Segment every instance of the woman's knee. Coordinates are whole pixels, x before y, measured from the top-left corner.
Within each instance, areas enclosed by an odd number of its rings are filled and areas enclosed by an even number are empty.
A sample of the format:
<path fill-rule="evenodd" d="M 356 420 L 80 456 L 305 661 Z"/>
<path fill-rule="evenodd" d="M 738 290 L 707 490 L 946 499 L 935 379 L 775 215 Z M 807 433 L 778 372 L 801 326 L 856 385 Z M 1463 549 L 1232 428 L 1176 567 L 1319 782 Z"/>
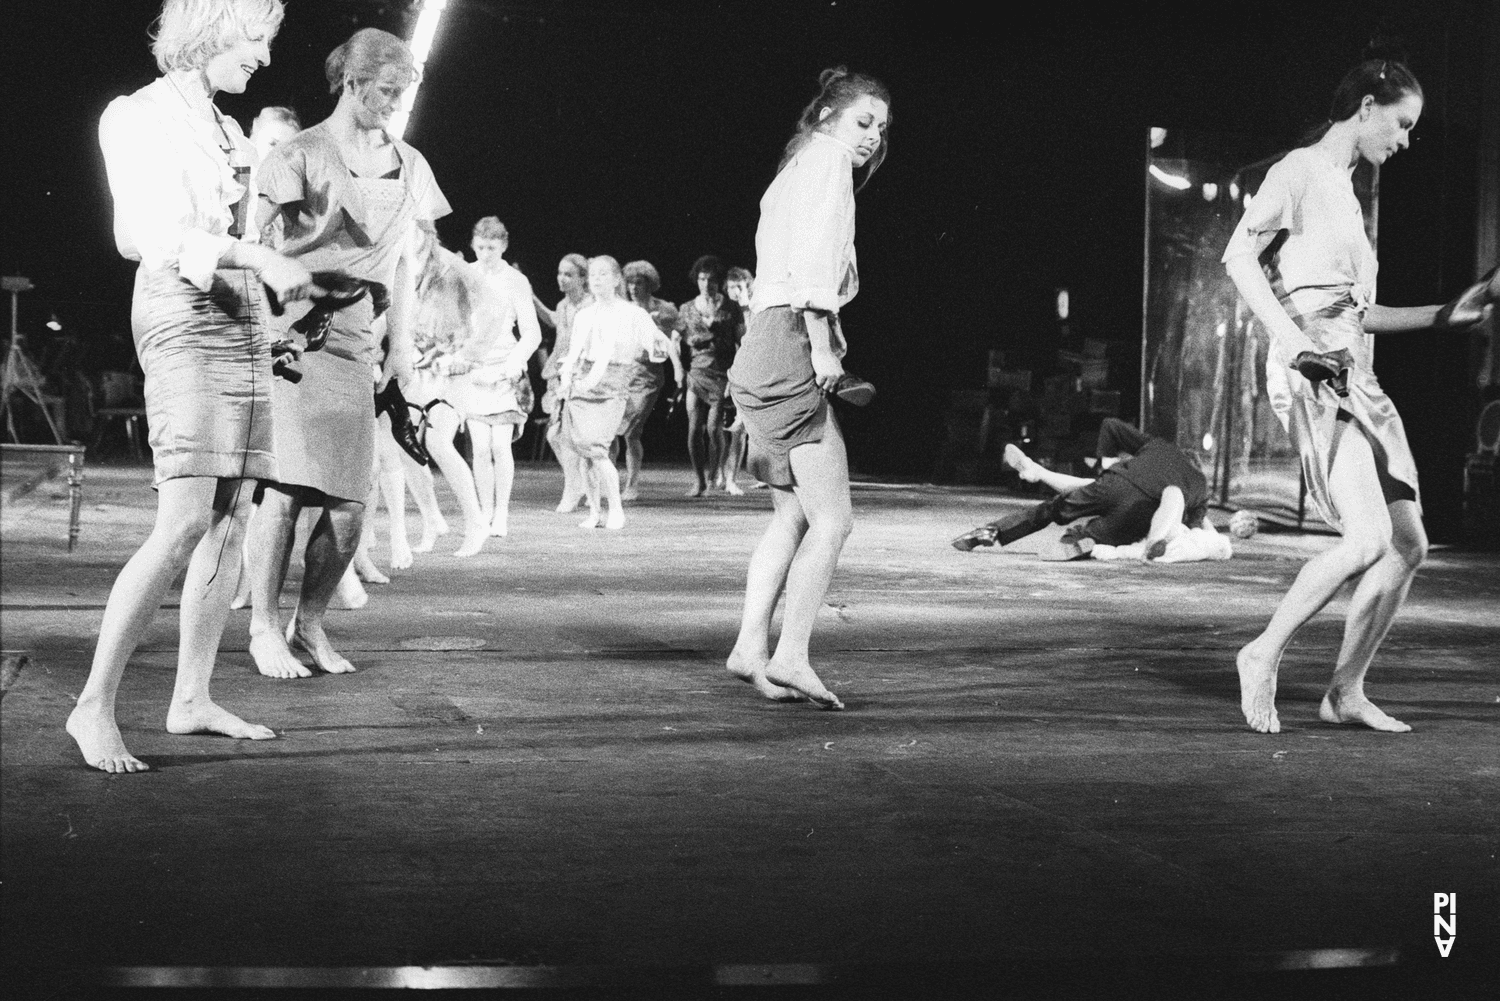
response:
<path fill-rule="evenodd" d="M 1393 550 L 1391 539 L 1387 536 L 1371 533 L 1361 533 L 1346 535 L 1341 544 L 1342 549 L 1356 566 L 1356 572 L 1363 572 L 1378 562 Z"/>

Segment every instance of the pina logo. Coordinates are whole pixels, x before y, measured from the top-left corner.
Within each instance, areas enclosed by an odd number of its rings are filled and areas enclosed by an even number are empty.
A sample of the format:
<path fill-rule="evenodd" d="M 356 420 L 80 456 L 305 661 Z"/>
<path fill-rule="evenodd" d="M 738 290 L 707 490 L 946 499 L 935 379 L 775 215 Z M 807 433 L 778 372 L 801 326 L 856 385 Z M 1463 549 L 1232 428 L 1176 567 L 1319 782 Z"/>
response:
<path fill-rule="evenodd" d="M 1448 957 L 1456 939 L 1456 893 L 1434 893 L 1434 937 L 1439 953 L 1444 958 Z"/>

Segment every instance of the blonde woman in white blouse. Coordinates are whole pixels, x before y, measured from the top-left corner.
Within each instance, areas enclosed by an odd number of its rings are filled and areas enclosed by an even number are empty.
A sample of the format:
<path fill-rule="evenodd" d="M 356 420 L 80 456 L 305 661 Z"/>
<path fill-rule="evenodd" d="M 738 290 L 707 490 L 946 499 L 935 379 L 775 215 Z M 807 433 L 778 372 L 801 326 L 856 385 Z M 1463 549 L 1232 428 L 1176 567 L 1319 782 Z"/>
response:
<path fill-rule="evenodd" d="M 1428 551 L 1420 514 L 1416 469 L 1399 414 L 1373 375 L 1370 335 L 1455 325 L 1447 306 L 1391 307 L 1375 303 L 1376 262 L 1350 176 L 1361 159 L 1379 165 L 1405 147 L 1424 107 L 1421 86 L 1404 64 L 1370 59 L 1352 70 L 1337 88 L 1325 132 L 1309 145 L 1292 151 L 1272 167 L 1235 230 L 1223 258 L 1228 274 L 1271 337 L 1266 379 L 1271 403 L 1299 451 L 1309 494 L 1319 514 L 1342 535 L 1337 544 L 1306 563 L 1263 632 L 1237 653 L 1243 712 L 1252 730 L 1279 733 L 1275 700 L 1278 663 L 1290 638 L 1350 580 L 1358 581 L 1348 605 L 1343 643 L 1319 715 L 1327 723 L 1358 723 L 1381 731 L 1404 732 L 1411 728 L 1378 708 L 1364 695 L 1364 677 Z"/>
<path fill-rule="evenodd" d="M 125 666 L 174 581 L 184 573 L 177 675 L 165 726 L 174 734 L 212 732 L 239 738 L 271 739 L 272 730 L 242 720 L 210 700 L 209 681 L 238 576 L 243 526 L 254 481 L 276 476 L 272 445 L 268 316 L 262 282 L 285 301 L 318 292 L 304 266 L 259 246 L 249 218 L 255 195 L 255 151 L 234 121 L 218 113 L 212 101 L 216 92 L 242 93 L 255 70 L 269 63 L 269 46 L 283 18 L 281 0 L 166 0 L 152 48 L 163 76 L 135 93 L 112 101 L 100 120 L 100 141 L 114 203 L 116 244 L 124 258 L 139 261 L 132 304 L 132 331 L 142 367 L 158 498 L 157 519 L 150 536 L 117 577 L 104 612 L 89 678 L 66 725 L 89 765 L 108 772 L 138 772 L 149 767 L 127 751 L 114 718 L 115 697 Z"/>
<path fill-rule="evenodd" d="M 625 415 L 637 359 L 648 354 L 664 358 L 672 345 L 644 308 L 625 299 L 623 269 L 614 257 L 600 256 L 589 259 L 587 276 L 592 301 L 577 312 L 573 321 L 568 353 L 560 366 L 562 406 L 560 437 L 593 474 L 584 476 L 590 513 L 580 527 L 593 530 L 600 523 L 600 486 L 609 502 L 606 529 L 623 529 L 624 519 L 618 471 L 609 453 Z"/>
<path fill-rule="evenodd" d="M 776 177 L 761 200 L 752 320 L 729 374 L 729 387 L 750 439 L 747 466 L 753 475 L 773 488 L 774 516 L 750 560 L 741 628 L 726 669 L 778 702 L 807 698 L 827 710 L 844 708 L 808 663 L 809 638 L 852 523 L 847 455 L 828 396 L 844 375 L 841 359 L 846 349 L 838 312 L 858 291 L 858 278 L 854 248 L 854 170 L 864 167 L 867 179 L 883 160 L 891 105 L 888 90 L 875 79 L 840 68 L 821 73 L 819 94 L 804 110 Z M 772 616 L 783 588 L 787 603 L 774 656 L 768 643 Z"/>

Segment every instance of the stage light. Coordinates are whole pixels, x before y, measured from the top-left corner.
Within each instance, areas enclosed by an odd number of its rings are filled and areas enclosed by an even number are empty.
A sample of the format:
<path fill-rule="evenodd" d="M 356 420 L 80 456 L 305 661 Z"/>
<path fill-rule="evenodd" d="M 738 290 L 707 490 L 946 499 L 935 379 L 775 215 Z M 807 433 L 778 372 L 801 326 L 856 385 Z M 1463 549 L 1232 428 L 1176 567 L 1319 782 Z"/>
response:
<path fill-rule="evenodd" d="M 1238 200 L 1240 196 L 1240 188 L 1236 181 L 1231 181 L 1229 187 L 1230 198 L 1234 200 Z"/>
<path fill-rule="evenodd" d="M 63 330 L 63 326 L 57 314 L 54 311 L 45 325 L 48 329 L 55 332 Z"/>
<path fill-rule="evenodd" d="M 1154 164 L 1148 166 L 1149 173 L 1162 183 L 1176 190 L 1185 190 L 1191 187 L 1191 182 L 1186 178 L 1166 172 Z"/>
<path fill-rule="evenodd" d="M 1210 181 L 1202 185 L 1202 192 L 1204 200 L 1211 202 L 1215 200 L 1219 192 L 1219 185 Z"/>
<path fill-rule="evenodd" d="M 1059 320 L 1068 320 L 1070 311 L 1070 297 L 1068 289 L 1064 288 L 1056 289 L 1056 315 Z"/>
<path fill-rule="evenodd" d="M 412 51 L 418 77 L 403 95 L 400 107 L 393 117 L 387 131 L 396 138 L 401 138 L 410 119 L 420 85 L 424 68 L 430 54 L 442 13 L 449 0 L 424 0 L 415 25 L 409 45 Z"/>
<path fill-rule="evenodd" d="M 1214 447 L 1214 439 L 1211 433 L 1206 433 L 1203 438 L 1203 450 L 1211 452 Z"/>
<path fill-rule="evenodd" d="M 1159 127 L 1150 127 L 1150 148 L 1155 149 L 1164 144 L 1167 134 L 1167 129 Z"/>

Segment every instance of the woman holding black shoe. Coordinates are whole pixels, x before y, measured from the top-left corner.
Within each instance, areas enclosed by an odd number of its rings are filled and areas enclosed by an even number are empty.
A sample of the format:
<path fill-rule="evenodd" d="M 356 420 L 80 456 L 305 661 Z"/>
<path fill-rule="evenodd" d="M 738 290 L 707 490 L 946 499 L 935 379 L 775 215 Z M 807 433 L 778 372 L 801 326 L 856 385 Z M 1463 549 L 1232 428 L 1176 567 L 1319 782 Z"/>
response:
<path fill-rule="evenodd" d="M 1350 178 L 1360 160 L 1380 165 L 1406 146 L 1423 110 L 1423 90 L 1409 69 L 1397 60 L 1370 59 L 1351 70 L 1336 89 L 1328 121 L 1314 141 L 1291 152 L 1273 166 L 1247 208 L 1222 258 L 1245 302 L 1272 336 L 1266 378 L 1271 404 L 1299 451 L 1308 493 L 1320 515 L 1342 535 L 1337 545 L 1307 561 L 1263 632 L 1237 653 L 1243 712 L 1252 730 L 1280 732 L 1275 700 L 1278 663 L 1290 638 L 1350 580 L 1357 580 L 1347 611 L 1343 642 L 1319 714 L 1326 723 L 1354 723 L 1390 733 L 1412 729 L 1378 708 L 1364 693 L 1365 674 L 1404 599 L 1428 548 L 1419 508 L 1416 468 L 1400 417 L 1373 374 L 1370 334 L 1462 327 L 1479 321 L 1500 290 L 1491 278 L 1448 306 L 1389 307 L 1375 303 L 1376 262 Z"/>
<path fill-rule="evenodd" d="M 729 388 L 749 435 L 747 469 L 773 489 L 774 518 L 750 560 L 740 632 L 726 667 L 773 701 L 809 699 L 824 709 L 842 709 L 844 704 L 821 681 L 807 659 L 810 634 L 852 524 L 848 464 L 843 439 L 827 395 L 844 389 L 868 402 L 867 386 L 851 386 L 840 361 L 847 350 L 838 311 L 856 295 L 854 171 L 863 168 L 866 181 L 885 158 L 890 94 L 878 80 L 839 67 L 820 74 L 820 93 L 803 111 L 775 178 L 761 200 L 752 320 L 729 374 Z M 772 616 L 783 589 L 787 599 L 781 634 L 773 656 L 769 640 Z"/>
<path fill-rule="evenodd" d="M 292 651 L 304 651 L 319 671 L 344 674 L 356 668 L 331 645 L 322 624 L 328 603 L 357 546 L 371 485 L 376 431 L 372 371 L 379 359 L 379 345 L 372 331 L 381 296 L 371 294 L 334 313 L 324 347 L 302 355 L 303 379 L 297 383 L 279 381 L 274 392 L 277 481 L 268 484 L 251 532 L 251 654 L 260 673 L 275 678 L 307 677 L 312 673 Z M 386 329 L 389 345 L 380 381 L 382 389 L 394 375 L 411 384 L 412 340 L 408 326 L 414 290 L 405 253 L 413 226 L 428 231 L 450 208 L 420 152 L 386 130 L 416 72 L 411 51 L 399 37 L 368 27 L 355 33 L 327 57 L 324 74 L 339 102 L 329 118 L 277 146 L 261 170 L 262 227 L 279 222 L 281 251 L 317 271 L 338 271 L 389 291 Z M 307 543 L 306 571 L 290 629 L 283 633 L 277 606 L 295 521 L 303 506 L 323 509 Z"/>

